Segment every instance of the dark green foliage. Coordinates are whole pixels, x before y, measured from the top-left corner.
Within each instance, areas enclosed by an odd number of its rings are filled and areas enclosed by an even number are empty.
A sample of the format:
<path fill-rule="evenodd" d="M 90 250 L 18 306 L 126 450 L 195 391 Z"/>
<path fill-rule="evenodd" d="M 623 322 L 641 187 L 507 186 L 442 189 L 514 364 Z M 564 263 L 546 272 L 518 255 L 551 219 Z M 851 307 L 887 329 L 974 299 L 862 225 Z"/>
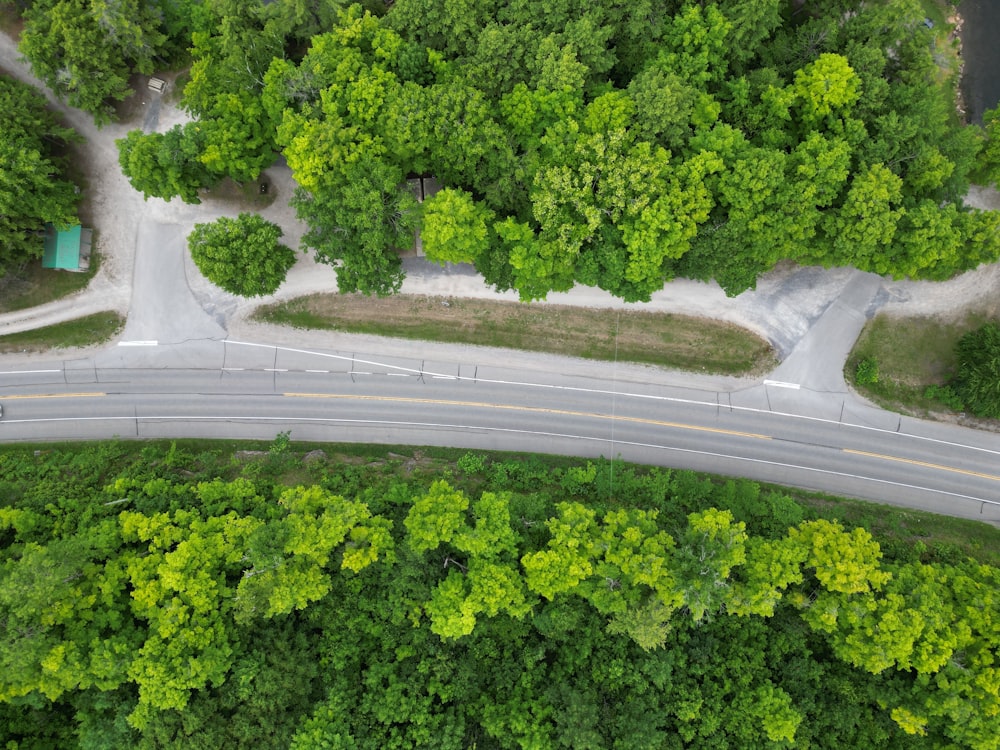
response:
<path fill-rule="evenodd" d="M 245 297 L 253 297 L 273 294 L 284 281 L 288 271 L 295 262 L 295 252 L 278 241 L 283 233 L 278 225 L 254 214 L 242 213 L 234 219 L 222 217 L 212 223 L 195 225 L 188 239 L 188 246 L 196 266 L 212 282 L 230 293 Z"/>
<path fill-rule="evenodd" d="M 989 323 L 964 335 L 959 341 L 956 348 L 959 361 L 959 368 L 954 387 L 956 392 L 968 410 L 977 416 L 996 419 L 1000 418 L 1000 326 L 995 323 Z"/>
<path fill-rule="evenodd" d="M 950 409 L 954 411 L 964 411 L 966 407 L 964 399 L 956 390 L 952 385 L 930 385 L 925 389 L 924 394 L 926 398 L 938 400 Z"/>
<path fill-rule="evenodd" d="M 44 231 L 47 224 L 66 229 L 77 221 L 78 188 L 65 176 L 68 161 L 66 147 L 78 138 L 73 131 L 60 125 L 56 117 L 47 109 L 45 98 L 31 87 L 0 74 L 0 200 L 0 278 L 11 269 L 42 256 Z"/>
<path fill-rule="evenodd" d="M 141 0 L 119 0 L 115 2 L 90 2 L 86 0 L 35 0 L 24 13 L 25 27 L 18 47 L 30 63 L 35 74 L 71 105 L 92 113 L 99 126 L 114 119 L 113 102 L 125 99 L 131 92 L 128 78 L 134 72 L 148 74 L 153 72 L 154 62 L 169 50 L 169 40 L 162 23 L 165 19 L 159 8 L 160 3 Z M 171 29 L 180 34 L 184 23 Z M 180 3 L 165 3 L 176 8 Z"/>

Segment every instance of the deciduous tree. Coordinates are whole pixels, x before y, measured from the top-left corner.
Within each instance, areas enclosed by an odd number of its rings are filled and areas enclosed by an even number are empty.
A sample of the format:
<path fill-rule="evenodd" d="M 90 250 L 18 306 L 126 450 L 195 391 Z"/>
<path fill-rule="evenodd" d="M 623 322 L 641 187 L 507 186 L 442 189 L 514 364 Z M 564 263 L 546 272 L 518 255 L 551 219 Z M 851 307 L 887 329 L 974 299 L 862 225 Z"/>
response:
<path fill-rule="evenodd" d="M 212 282 L 230 293 L 246 297 L 262 296 L 272 294 L 278 289 L 295 260 L 295 252 L 278 241 L 283 233 L 279 226 L 254 214 L 242 213 L 234 219 L 223 217 L 211 223 L 196 224 L 188 238 L 188 246 L 197 268 Z"/>
<path fill-rule="evenodd" d="M 0 75 L 0 200 L 0 277 L 13 268 L 42 255 L 44 231 L 47 223 L 61 229 L 75 223 L 79 189 L 65 176 L 66 158 L 61 153 L 76 137 L 73 131 L 60 125 L 46 107 L 44 99 L 30 87 Z"/>

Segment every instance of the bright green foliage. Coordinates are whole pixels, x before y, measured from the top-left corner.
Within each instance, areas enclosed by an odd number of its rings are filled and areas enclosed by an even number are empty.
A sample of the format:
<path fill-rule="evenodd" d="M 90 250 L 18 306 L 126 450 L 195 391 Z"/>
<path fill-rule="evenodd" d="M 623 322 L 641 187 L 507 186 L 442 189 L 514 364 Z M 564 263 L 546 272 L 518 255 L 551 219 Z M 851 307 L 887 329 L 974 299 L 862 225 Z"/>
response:
<path fill-rule="evenodd" d="M 486 493 L 472 504 L 472 526 L 466 517 L 470 502 L 463 492 L 453 490 L 444 480 L 433 483 L 428 493 L 415 499 L 405 521 L 410 547 L 419 552 L 435 551 L 443 544 L 456 552 L 444 554 L 444 568 L 454 567 L 434 589 L 431 600 L 424 606 L 431 620 L 431 631 L 445 638 L 456 638 L 472 633 L 479 613 L 495 618 L 501 611 L 520 619 L 529 611 L 524 583 L 515 565 L 517 538 L 512 530 L 507 496 Z"/>
<path fill-rule="evenodd" d="M 942 208 L 929 199 L 925 199 L 905 212 L 899 223 L 899 235 L 895 243 L 897 251 L 894 255 L 895 266 L 894 274 L 898 277 L 924 277 L 944 280 L 959 269 L 955 259 L 961 256 L 964 244 L 958 210 L 952 205 Z"/>
<path fill-rule="evenodd" d="M 73 131 L 58 124 L 55 117 L 45 109 L 45 99 L 30 87 L 0 75 L 0 148 L 0 278 L 9 269 L 32 259 L 41 257 L 43 249 L 42 231 L 47 223 L 63 229 L 76 222 L 77 189 L 64 175 L 66 160 L 56 154 L 75 138 Z"/>
<path fill-rule="evenodd" d="M 445 188 L 424 202 L 421 235 L 425 253 L 430 260 L 442 263 L 473 263 L 488 250 L 490 241 L 489 233 L 493 218 L 493 212 L 475 201 L 468 192 Z"/>
<path fill-rule="evenodd" d="M 179 510 L 171 514 L 159 514 L 151 518 L 127 511 L 121 514 L 121 534 L 126 543 L 142 543 L 142 553 L 134 552 L 127 556 L 127 571 L 134 617 L 148 624 L 148 636 L 129 666 L 128 675 L 139 687 L 139 703 L 129 719 L 133 726 L 141 729 L 155 710 L 184 708 L 192 691 L 208 684 L 221 684 L 231 665 L 232 655 L 228 617 L 235 588 L 229 576 L 241 568 L 244 545 L 261 522 L 251 518 L 239 518 L 233 513 L 204 520 L 193 513 Z"/>
<path fill-rule="evenodd" d="M 405 523 L 408 533 L 408 542 L 416 550 L 421 552 L 433 550 L 443 543 L 448 543 L 465 523 L 465 512 L 469 506 L 469 500 L 464 493 L 454 490 L 444 481 L 437 481 L 432 485 L 427 493 L 415 499 L 406 519 Z"/>
<path fill-rule="evenodd" d="M 329 569 L 331 555 L 348 540 L 341 565 L 356 573 L 377 561 L 380 555 L 391 554 L 391 541 L 383 518 L 371 522 L 371 515 L 363 504 L 348 501 L 314 487 L 300 487 L 283 492 L 280 502 L 288 514 L 256 529 L 249 539 L 248 563 L 252 566 L 244 570 L 236 595 L 237 620 L 248 621 L 256 617 L 270 618 L 304 608 L 327 595 L 331 587 Z"/>
<path fill-rule="evenodd" d="M 685 2 L 682 8 L 665 25 L 662 43 L 664 47 L 657 61 L 664 69 L 675 72 L 686 81 L 700 87 L 723 78 L 726 71 L 726 50 L 727 38 L 732 27 L 730 23 L 714 4 L 705 5 L 693 2 Z"/>
<path fill-rule="evenodd" d="M 832 236 L 832 262 L 836 264 L 852 263 L 863 269 L 882 272 L 891 266 L 888 250 L 895 236 L 898 222 L 903 213 L 898 207 L 901 200 L 902 180 L 880 164 L 876 164 L 863 173 L 854 177 L 841 210 L 827 218 L 826 232 Z"/>
<path fill-rule="evenodd" d="M 796 72 L 794 78 L 794 91 L 796 95 L 796 105 L 804 127 L 812 129 L 822 125 L 831 118 L 849 115 L 850 108 L 859 98 L 859 81 L 846 58 L 839 54 L 823 53 L 815 60 Z"/>
<path fill-rule="evenodd" d="M 559 517 L 550 519 L 547 523 L 551 536 L 547 549 L 527 554 L 520 560 L 525 572 L 527 585 L 533 591 L 550 600 L 562 593 L 570 592 L 593 573 L 593 559 L 597 550 L 597 526 L 595 513 L 579 503 L 562 503 L 557 506 Z"/>
<path fill-rule="evenodd" d="M 972 639 L 971 629 L 955 610 L 948 576 L 929 566 L 912 563 L 898 570 L 879 597 L 866 598 L 845 607 L 838 619 L 838 627 L 833 639 L 835 648 L 844 660 L 875 673 L 893 666 L 905 670 L 912 669 L 920 673 L 934 673 L 943 668 L 957 651 L 966 648 Z"/>
<path fill-rule="evenodd" d="M 4 613 L 0 651 L 0 700 L 7 701 L 36 691 L 50 700 L 57 700 L 64 692 L 96 686 L 101 689 L 114 689 L 124 681 L 126 669 L 134 644 L 133 630 L 122 621 L 121 577 L 113 570 L 102 570 L 102 557 L 112 553 L 119 542 L 112 525 L 94 529 L 90 539 L 73 538 L 42 546 L 31 542 L 15 545 L 0 571 L 0 608 Z"/>
<path fill-rule="evenodd" d="M 234 219 L 222 217 L 211 223 L 195 225 L 187 241 L 194 263 L 205 277 L 228 292 L 246 297 L 252 297 L 273 294 L 283 282 L 289 270 L 295 262 L 295 252 L 278 241 L 283 232 L 279 226 L 255 214 L 243 213 Z"/>
<path fill-rule="evenodd" d="M 803 579 L 802 566 L 806 559 L 806 551 L 800 546 L 781 540 L 772 542 L 754 538 L 748 540 L 745 564 L 740 568 L 738 578 L 731 585 L 726 594 L 725 605 L 727 611 L 739 616 L 755 615 L 769 617 L 773 615 L 782 595 L 782 591 L 791 585 L 801 583 Z"/>
<path fill-rule="evenodd" d="M 127 79 L 132 72 L 152 73 L 154 60 L 163 50 L 168 37 L 160 29 L 160 17 L 154 4 L 137 0 L 119 0 L 113 3 L 102 0 L 37 0 L 24 12 L 25 26 L 19 45 L 20 50 L 29 61 L 35 74 L 71 105 L 89 111 L 100 125 L 113 120 L 114 112 L 111 101 L 125 99 L 131 92 Z"/>
<path fill-rule="evenodd" d="M 256 181 L 262 171 L 275 160 L 274 124 L 269 121 L 259 98 L 245 92 L 218 94 L 208 117 L 199 123 L 198 130 L 203 149 L 197 158 L 212 175 L 229 177 L 238 182 Z"/>
<path fill-rule="evenodd" d="M 593 512 L 579 503 L 560 503 L 558 516 L 547 523 L 551 535 L 547 550 L 527 554 L 521 559 L 528 587 L 548 599 L 553 599 L 561 593 L 572 592 L 586 599 L 599 611 L 612 616 L 611 631 L 629 635 L 645 650 L 664 643 L 670 613 L 682 604 L 671 568 L 671 552 L 675 543 L 670 536 L 657 528 L 655 512 L 633 511 L 609 512 L 599 525 Z"/>
<path fill-rule="evenodd" d="M 794 742 L 796 731 L 803 719 L 803 715 L 793 707 L 792 700 L 788 694 L 770 684 L 766 684 L 756 690 L 753 699 L 753 703 L 756 715 L 762 724 L 768 739 L 772 742 Z"/>
<path fill-rule="evenodd" d="M 800 545 L 806 552 L 805 567 L 811 570 L 816 579 L 827 591 L 845 594 L 863 593 L 881 588 L 883 584 L 891 578 L 890 574 L 880 571 L 881 552 L 878 544 L 864 529 L 856 528 L 848 533 L 838 524 L 821 519 L 804 523 L 788 532 L 791 542 Z"/>
<path fill-rule="evenodd" d="M 981 417 L 1000 418 L 1000 327 L 995 323 L 988 323 L 964 335 L 955 347 L 960 364 L 955 386 L 956 390 L 969 411 Z"/>

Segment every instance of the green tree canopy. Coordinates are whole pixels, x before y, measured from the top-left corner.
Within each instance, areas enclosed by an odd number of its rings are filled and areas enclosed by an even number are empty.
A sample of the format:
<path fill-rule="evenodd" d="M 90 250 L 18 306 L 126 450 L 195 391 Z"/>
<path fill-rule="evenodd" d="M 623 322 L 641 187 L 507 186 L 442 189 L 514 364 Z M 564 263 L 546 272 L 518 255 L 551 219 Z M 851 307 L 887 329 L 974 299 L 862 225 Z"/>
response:
<path fill-rule="evenodd" d="M 278 289 L 295 261 L 295 252 L 279 242 L 282 232 L 281 227 L 254 214 L 242 213 L 234 219 L 223 216 L 214 222 L 196 225 L 188 238 L 188 246 L 195 264 L 208 279 L 228 292 L 246 297 L 262 296 L 272 294 Z"/>
<path fill-rule="evenodd" d="M 419 452 L 420 462 L 339 448 L 337 456 L 309 455 L 285 439 L 256 454 L 220 444 L 113 443 L 42 450 L 13 446 L 0 451 L 0 723 L 7 744 L 68 747 L 217 747 L 251 744 L 264 750 L 332 746 L 368 748 L 569 747 L 747 747 L 996 748 L 1000 703 L 996 653 L 1000 638 L 1000 570 L 945 543 L 913 541 L 894 520 L 878 524 L 893 540 L 884 547 L 871 532 L 818 517 L 815 509 L 738 479 L 719 483 L 687 472 L 634 467 L 602 460 L 567 466 L 567 461 Z M 993 561 L 995 530 L 969 528 L 980 540 L 964 548 Z"/>
<path fill-rule="evenodd" d="M 132 72 L 152 74 L 155 60 L 165 52 L 168 40 L 159 3 L 139 0 L 35 0 L 24 12 L 25 25 L 19 47 L 37 76 L 70 104 L 90 112 L 99 125 L 114 120 L 113 102 L 125 99 L 131 92 L 128 79 Z"/>
<path fill-rule="evenodd" d="M 73 131 L 60 125 L 56 117 L 47 109 L 45 99 L 32 88 L 0 74 L 0 277 L 27 261 L 42 257 L 44 228 L 49 224 L 64 229 L 77 222 L 78 188 L 66 177 L 67 145 L 78 139 Z"/>

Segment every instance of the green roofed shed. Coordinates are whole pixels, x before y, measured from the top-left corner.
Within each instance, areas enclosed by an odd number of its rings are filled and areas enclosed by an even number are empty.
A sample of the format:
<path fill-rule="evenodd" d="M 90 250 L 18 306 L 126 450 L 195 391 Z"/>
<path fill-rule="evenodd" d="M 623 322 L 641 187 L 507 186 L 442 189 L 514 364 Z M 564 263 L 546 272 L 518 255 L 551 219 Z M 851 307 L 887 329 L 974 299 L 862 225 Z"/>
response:
<path fill-rule="evenodd" d="M 89 267 L 89 262 L 91 235 L 91 229 L 83 229 L 79 224 L 65 230 L 57 230 L 50 225 L 46 230 L 42 263 L 43 268 L 61 269 L 75 271 L 83 270 Z"/>

